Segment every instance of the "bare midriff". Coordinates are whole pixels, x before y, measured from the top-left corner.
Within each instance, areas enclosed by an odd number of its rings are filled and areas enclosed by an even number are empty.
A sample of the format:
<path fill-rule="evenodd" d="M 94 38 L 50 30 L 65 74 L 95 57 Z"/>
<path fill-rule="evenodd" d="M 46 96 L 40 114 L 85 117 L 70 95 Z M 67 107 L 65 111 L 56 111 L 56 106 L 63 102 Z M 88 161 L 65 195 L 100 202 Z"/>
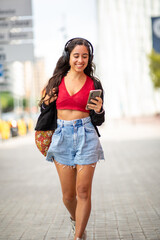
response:
<path fill-rule="evenodd" d="M 85 118 L 89 116 L 89 113 L 75 110 L 64 110 L 64 109 L 62 110 L 58 109 L 57 112 L 57 118 L 63 120 L 67 120 L 69 121 L 77 119 Z"/>

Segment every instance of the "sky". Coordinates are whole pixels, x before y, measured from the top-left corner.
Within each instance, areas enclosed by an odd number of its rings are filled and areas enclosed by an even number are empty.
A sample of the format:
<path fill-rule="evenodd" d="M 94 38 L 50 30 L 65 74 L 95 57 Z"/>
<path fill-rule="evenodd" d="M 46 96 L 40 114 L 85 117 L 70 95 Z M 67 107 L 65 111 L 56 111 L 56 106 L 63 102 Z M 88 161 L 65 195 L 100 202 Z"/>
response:
<path fill-rule="evenodd" d="M 53 72 L 53 70 L 58 59 L 61 55 L 63 51 L 64 45 L 66 41 L 74 37 L 83 37 L 88 39 L 94 45 L 96 42 L 97 33 L 96 28 L 97 21 L 96 20 L 96 0 L 32 0 L 33 15 L 34 29 L 34 34 L 35 56 L 40 57 L 44 57 L 46 61 L 46 72 L 49 77 Z"/>

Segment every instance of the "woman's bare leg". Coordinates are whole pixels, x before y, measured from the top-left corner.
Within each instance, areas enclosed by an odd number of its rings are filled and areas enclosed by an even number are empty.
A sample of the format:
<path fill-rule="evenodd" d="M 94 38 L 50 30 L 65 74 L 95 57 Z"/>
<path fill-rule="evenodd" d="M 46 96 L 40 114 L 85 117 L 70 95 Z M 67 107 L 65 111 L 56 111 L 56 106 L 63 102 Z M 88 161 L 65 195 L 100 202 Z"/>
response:
<path fill-rule="evenodd" d="M 68 210 L 70 214 L 72 219 L 75 220 L 75 215 L 77 203 L 76 194 L 76 175 L 77 171 L 76 168 L 75 168 L 61 164 L 60 164 L 55 161 L 54 160 L 56 168 L 58 173 L 61 185 L 63 197 L 63 202 L 66 207 Z"/>
<path fill-rule="evenodd" d="M 83 234 L 85 229 L 90 215 L 91 207 L 91 193 L 93 174 L 94 176 L 95 165 L 91 164 L 93 165 L 87 165 L 81 166 L 77 165 L 77 179 L 76 183 L 77 199 L 76 218 L 76 230 L 75 237 L 74 239 L 76 240 L 77 237 L 81 238 Z"/>

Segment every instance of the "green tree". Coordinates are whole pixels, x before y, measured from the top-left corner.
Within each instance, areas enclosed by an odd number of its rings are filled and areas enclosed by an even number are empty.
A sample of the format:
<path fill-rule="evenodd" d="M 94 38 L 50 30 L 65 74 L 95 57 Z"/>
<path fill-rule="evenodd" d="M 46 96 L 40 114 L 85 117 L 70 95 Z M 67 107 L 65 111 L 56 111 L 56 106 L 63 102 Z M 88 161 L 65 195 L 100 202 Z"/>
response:
<path fill-rule="evenodd" d="M 0 103 L 2 110 L 1 108 L 2 112 L 12 111 L 14 107 L 14 100 L 12 94 L 8 92 L 0 92 L 0 101 L 1 105 Z"/>
<path fill-rule="evenodd" d="M 22 102 L 23 100 L 23 108 L 26 109 L 29 107 L 29 99 L 27 98 L 23 98 Z"/>
<path fill-rule="evenodd" d="M 151 79 L 155 88 L 158 89 L 156 88 L 160 88 L 160 54 L 158 53 L 153 50 L 152 51 L 148 56 L 149 60 L 149 64 L 150 72 Z"/>

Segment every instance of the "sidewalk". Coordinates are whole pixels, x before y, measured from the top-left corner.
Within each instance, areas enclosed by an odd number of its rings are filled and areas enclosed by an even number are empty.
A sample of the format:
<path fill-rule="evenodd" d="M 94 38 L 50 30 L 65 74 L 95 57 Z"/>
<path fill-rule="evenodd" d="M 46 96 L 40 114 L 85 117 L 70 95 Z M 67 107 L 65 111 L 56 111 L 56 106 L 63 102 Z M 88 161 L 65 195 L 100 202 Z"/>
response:
<path fill-rule="evenodd" d="M 92 211 L 87 228 L 88 236 L 87 240 L 160 240 L 160 125 L 154 122 L 150 123 L 134 123 L 123 121 L 108 122 L 105 126 L 100 128 L 101 136 L 101 140 L 105 153 L 106 160 L 97 164 L 93 183 L 92 198 Z M 0 143 L 0 240 L 73 240 L 69 219 L 69 216 L 62 203 L 61 197 L 60 184 L 54 165 L 45 161 L 36 148 L 34 141 L 34 137 L 32 134 L 23 138 L 19 137 L 4 143 Z"/>

